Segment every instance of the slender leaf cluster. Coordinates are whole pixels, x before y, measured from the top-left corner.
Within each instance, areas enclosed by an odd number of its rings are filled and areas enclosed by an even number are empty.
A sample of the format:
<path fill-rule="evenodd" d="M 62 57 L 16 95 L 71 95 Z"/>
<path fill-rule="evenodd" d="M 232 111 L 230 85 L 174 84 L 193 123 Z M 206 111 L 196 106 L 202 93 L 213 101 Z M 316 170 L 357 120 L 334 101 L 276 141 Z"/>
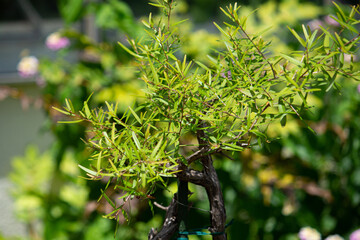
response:
<path fill-rule="evenodd" d="M 301 119 L 301 112 L 309 108 L 307 101 L 308 95 L 325 87 L 329 89 L 334 85 L 338 76 L 357 79 L 360 73 L 353 68 L 353 57 L 348 64 L 344 59 L 346 54 L 353 56 L 356 50 L 360 35 L 355 26 L 359 22 L 353 19 L 357 9 L 353 9 L 349 16 L 345 15 L 340 8 L 337 20 L 342 27 L 340 33 L 333 33 L 324 28 L 313 31 L 303 25 L 302 37 L 292 29 L 290 30 L 303 47 L 303 50 L 288 54 L 275 54 L 266 50 L 270 44 L 259 35 L 246 32 L 246 17 L 237 15 L 239 8 L 236 3 L 222 10 L 229 20 L 223 27 L 215 23 L 223 38 L 224 49 L 213 56 L 209 56 L 212 64 L 206 65 L 181 54 L 181 40 L 177 33 L 177 23 L 173 23 L 170 19 L 173 1 L 160 0 L 155 5 L 166 10 L 167 16 L 156 24 L 150 15 L 149 20 L 144 22 L 148 37 L 138 41 L 130 40 L 128 45 L 119 43 L 124 49 L 138 60 L 141 77 L 145 84 L 146 99 L 144 103 L 135 109 L 131 108 L 121 117 L 117 116 L 116 106 L 106 103 L 107 109 L 90 110 L 86 101 L 82 112 L 75 114 L 75 110 L 68 105 L 63 112 L 92 125 L 87 142 L 93 151 L 92 162 L 93 169 L 82 168 L 94 179 L 108 176 L 116 182 L 116 187 L 126 192 L 124 198 L 133 196 L 150 197 L 158 183 L 166 187 L 166 182 L 163 177 L 176 176 L 185 166 L 191 170 L 191 164 L 202 156 L 227 151 L 239 151 L 252 146 L 266 140 L 266 130 L 270 123 L 280 120 L 285 126 L 287 114 L 296 115 Z M 196 144 L 186 142 L 185 137 L 201 132 L 205 137 Z M 182 148 L 190 145 L 197 148 L 198 152 L 188 153 Z"/>
<path fill-rule="evenodd" d="M 117 105 L 110 104 L 106 102 L 107 110 L 99 109 L 90 110 L 87 100 L 84 104 L 83 110 L 77 115 L 71 103 L 71 101 L 67 100 L 65 110 L 57 109 L 67 115 L 77 118 L 77 120 L 63 121 L 59 123 L 76 123 L 84 121 L 90 123 L 93 127 L 88 133 L 89 138 L 86 141 L 88 145 L 93 151 L 90 161 L 92 161 L 93 170 L 80 165 L 78 166 L 85 171 L 90 178 L 94 180 L 109 177 L 116 180 L 116 187 L 125 192 L 122 198 L 126 198 L 130 196 L 150 197 L 150 195 L 153 191 L 156 183 L 162 182 L 165 187 L 165 183 L 161 178 L 173 176 L 176 172 L 177 160 L 171 146 L 174 142 L 167 132 L 157 127 L 152 123 L 157 122 L 157 112 L 149 113 L 144 112 L 139 115 L 130 107 L 121 119 L 117 115 Z"/>

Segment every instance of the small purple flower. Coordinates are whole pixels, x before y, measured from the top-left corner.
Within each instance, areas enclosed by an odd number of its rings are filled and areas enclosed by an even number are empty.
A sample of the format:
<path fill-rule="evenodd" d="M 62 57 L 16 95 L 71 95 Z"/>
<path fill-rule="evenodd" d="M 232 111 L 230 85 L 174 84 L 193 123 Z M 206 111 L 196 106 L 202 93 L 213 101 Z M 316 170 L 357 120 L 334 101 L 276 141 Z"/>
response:
<path fill-rule="evenodd" d="M 359 94 L 360 92 L 360 83 L 357 87 L 357 90 Z"/>
<path fill-rule="evenodd" d="M 23 57 L 18 64 L 17 67 L 18 72 L 21 77 L 27 78 L 32 77 L 36 75 L 38 71 L 38 68 L 39 62 L 37 58 L 33 56 L 26 56 L 28 57 Z"/>
<path fill-rule="evenodd" d="M 351 234 L 349 238 L 349 240 L 360 240 L 360 229 L 357 230 L 352 233 Z M 358 91 L 359 89 L 360 84 L 358 87 Z"/>
<path fill-rule="evenodd" d="M 232 80 L 232 75 L 230 70 L 227 71 L 227 75 L 226 77 L 225 73 L 221 73 L 221 75 L 220 73 L 221 77 L 226 78 L 229 80 Z"/>
<path fill-rule="evenodd" d="M 321 236 L 319 232 L 316 230 L 310 227 L 305 227 L 301 228 L 298 235 L 300 239 L 301 240 L 321 240 Z"/>
<path fill-rule="evenodd" d="M 60 33 L 58 32 L 56 32 L 49 35 L 46 40 L 46 46 L 50 49 L 55 51 L 66 47 L 70 45 L 70 40 L 67 38 L 66 37 L 62 37 Z"/>

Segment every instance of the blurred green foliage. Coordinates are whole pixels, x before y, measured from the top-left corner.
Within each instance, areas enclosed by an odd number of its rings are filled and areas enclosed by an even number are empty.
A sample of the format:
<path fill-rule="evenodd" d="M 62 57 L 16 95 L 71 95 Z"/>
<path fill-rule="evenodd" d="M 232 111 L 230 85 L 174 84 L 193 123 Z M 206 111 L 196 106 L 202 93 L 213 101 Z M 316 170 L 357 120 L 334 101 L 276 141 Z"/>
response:
<path fill-rule="evenodd" d="M 224 191 L 227 202 L 228 210 L 235 218 L 234 227 L 230 229 L 232 240 L 246 235 L 245 239 L 297 239 L 296 234 L 301 226 L 311 226 L 317 229 L 325 236 L 336 233 L 345 237 L 353 230 L 359 227 L 359 218 L 360 214 L 358 178 L 359 166 L 359 155 L 360 151 L 358 138 L 359 124 L 358 113 L 360 105 L 360 94 L 357 89 L 358 83 L 344 80 L 342 84 L 341 94 L 335 90 L 317 96 L 324 100 L 321 105 L 317 105 L 308 116 L 307 121 L 318 134 L 313 133 L 305 126 L 300 124 L 297 130 L 284 135 L 277 141 L 273 141 L 267 148 L 271 151 L 246 152 L 239 157 L 243 160 L 237 163 L 226 160 L 221 163 L 220 177 L 224 182 Z"/>
<path fill-rule="evenodd" d="M 119 102 L 120 112 L 133 105 L 142 94 L 135 63 L 116 43 L 125 34 L 137 37 L 141 29 L 128 6 L 123 1 L 110 1 L 85 5 L 83 0 L 61 0 L 58 7 L 68 27 L 61 32 L 73 41 L 70 50 L 60 50 L 57 59 L 42 59 L 41 64 L 41 75 L 45 83 L 43 90 L 44 110 L 48 115 L 47 127 L 53 132 L 56 139 L 53 148 L 41 155 L 34 147 L 29 147 L 24 156 L 13 159 L 14 170 L 10 177 L 15 184 L 14 193 L 17 216 L 29 226 L 29 239 L 113 239 L 116 226 L 116 222 L 100 217 L 106 213 L 105 201 L 93 207 L 100 193 L 96 191 L 99 187 L 79 178 L 80 172 L 76 164 L 86 165 L 87 152 L 79 139 L 85 137 L 85 126 L 55 124 L 61 118 L 50 107 L 62 105 L 65 98 L 69 98 L 78 109 L 93 91 L 92 106 L 98 106 L 106 100 Z M 248 151 L 231 157 L 242 161 L 223 160 L 215 162 L 222 184 L 228 215 L 235 220 L 228 230 L 229 239 L 268 240 L 288 240 L 297 239 L 296 235 L 300 227 L 310 225 L 321 231 L 323 235 L 337 233 L 345 236 L 360 225 L 360 158 L 360 116 L 360 95 L 355 82 L 343 81 L 341 89 L 318 95 L 313 99 L 315 106 L 305 120 L 318 134 L 311 133 L 307 127 L 290 119 L 284 129 L 279 124 L 270 128 L 274 137 L 282 137 L 268 144 L 267 150 Z M 295 28 L 299 21 L 310 20 L 325 12 L 318 7 L 307 3 L 286 0 L 277 2 L 268 1 L 252 14 L 254 7 L 244 7 L 239 11 L 248 17 L 247 31 L 258 32 L 269 27 L 268 23 L 274 23 L 265 35 L 274 42 L 273 51 L 285 51 L 298 48 L 286 26 Z M 155 217 L 141 202 L 134 205 L 129 223 L 118 226 L 117 239 L 145 239 L 150 228 L 161 224 L 163 212 L 155 208 Z M 184 34 L 195 27 L 189 22 L 182 27 L 182 38 L 188 43 L 180 49 L 194 59 L 205 60 L 211 49 L 219 46 L 217 35 L 203 30 L 195 30 L 190 34 Z M 101 28 L 101 41 L 97 42 L 71 29 L 71 24 L 90 14 L 95 14 L 95 24 Z M 204 193 L 196 189 L 196 194 L 190 198 L 198 209 L 192 209 L 190 223 L 194 228 L 208 225 L 208 215 L 202 209 L 208 209 Z M 200 8 L 209 7 L 215 14 L 214 1 L 195 1 L 197 6 L 189 10 L 186 3 L 180 1 L 179 16 L 190 10 L 198 20 L 206 20 L 210 16 L 199 14 Z M 166 202 L 167 191 L 158 191 L 155 196 L 159 202 Z M 115 35 L 107 35 L 109 30 L 114 31 Z M 114 200 L 119 196 L 111 193 Z"/>
<path fill-rule="evenodd" d="M 77 166 L 74 154 L 68 152 L 64 155 L 58 170 L 59 171 L 55 171 L 55 164 L 49 151 L 41 155 L 35 146 L 29 146 L 24 156 L 15 158 L 13 162 L 14 171 L 10 174 L 10 178 L 15 185 L 11 192 L 15 198 L 15 210 L 19 219 L 26 223 L 28 228 L 31 239 L 42 239 L 46 238 L 59 239 L 68 239 L 68 236 L 80 235 L 85 223 L 79 216 L 83 216 L 85 207 L 87 203 L 88 188 L 85 180 L 78 178 L 80 172 Z M 42 228 L 49 228 L 43 237 L 39 231 Z M 55 179 L 53 174 L 58 175 Z"/>

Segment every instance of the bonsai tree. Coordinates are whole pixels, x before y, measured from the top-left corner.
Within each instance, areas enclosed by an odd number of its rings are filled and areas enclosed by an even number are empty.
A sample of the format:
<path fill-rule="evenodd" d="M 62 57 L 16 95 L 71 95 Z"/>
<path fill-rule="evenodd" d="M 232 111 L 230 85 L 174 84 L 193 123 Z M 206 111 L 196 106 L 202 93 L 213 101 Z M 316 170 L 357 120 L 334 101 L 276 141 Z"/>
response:
<path fill-rule="evenodd" d="M 148 21 L 143 21 L 147 36 L 139 40 L 128 40 L 129 44 L 119 43 L 128 53 L 137 59 L 139 67 L 139 76 L 145 84 L 143 102 L 135 107 L 129 107 L 125 114 L 119 116 L 116 104 L 105 102 L 106 107 L 95 109 L 89 107 L 89 100 L 85 101 L 82 111 L 77 112 L 68 99 L 64 109 L 56 109 L 72 118 L 63 122 L 72 123 L 87 122 L 91 127 L 86 142 L 92 150 L 92 169 L 79 165 L 92 180 L 107 179 L 109 185 L 123 192 L 121 205 L 117 205 L 103 192 L 102 196 L 114 207 L 114 211 L 107 216 L 117 218 L 120 213 L 127 214 L 123 209 L 125 203 L 135 197 L 148 199 L 150 205 L 155 205 L 166 210 L 165 222 L 160 230 L 151 229 L 148 239 L 170 239 L 177 234 L 183 239 L 192 232 L 187 229 L 186 222 L 189 192 L 187 184 L 191 183 L 203 187 L 206 191 L 210 207 L 209 213 L 210 221 L 209 234 L 216 240 L 226 239 L 226 227 L 227 219 L 221 187 L 221 181 L 218 177 L 212 161 L 219 156 L 231 158 L 232 154 L 256 146 L 262 147 L 268 140 L 266 133 L 269 124 L 279 121 L 284 127 L 288 115 L 292 115 L 302 120 L 301 114 L 310 108 L 307 99 L 315 91 L 321 91 L 337 85 L 336 81 L 338 77 L 358 79 L 359 71 L 354 69 L 353 59 L 360 35 L 354 25 L 358 23 L 353 17 L 358 11 L 354 7 L 347 16 L 337 5 L 339 12 L 335 19 L 342 27 L 338 34 L 324 28 L 312 31 L 309 27 L 302 26 L 303 31 L 300 35 L 290 28 L 290 30 L 304 49 L 287 54 L 270 52 L 266 50 L 271 43 L 262 38 L 260 34 L 251 34 L 246 31 L 246 17 L 238 15 L 239 6 L 235 3 L 222 10 L 229 20 L 222 26 L 214 23 L 222 35 L 223 48 L 218 50 L 213 56 L 209 56 L 211 64 L 205 65 L 182 54 L 178 47 L 183 43 L 175 27 L 182 22 L 173 22 L 171 16 L 175 2 L 171 0 L 159 0 L 151 4 L 163 10 L 165 18 L 154 20 L 150 14 Z M 166 188 L 170 178 L 178 178 L 178 191 L 173 197 L 169 206 L 165 207 L 157 203 L 153 196 L 157 188 Z M 350 55 L 349 62 L 344 61 Z"/>

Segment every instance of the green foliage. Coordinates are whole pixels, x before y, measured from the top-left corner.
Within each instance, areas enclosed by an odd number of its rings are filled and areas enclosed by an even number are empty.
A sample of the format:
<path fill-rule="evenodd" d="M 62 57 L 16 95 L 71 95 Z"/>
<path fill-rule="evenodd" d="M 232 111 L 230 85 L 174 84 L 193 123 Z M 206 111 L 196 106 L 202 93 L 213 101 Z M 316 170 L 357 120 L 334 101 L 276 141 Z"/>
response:
<path fill-rule="evenodd" d="M 137 31 L 139 31 L 139 27 L 135 21 L 134 22 L 134 17 L 131 10 L 128 5 L 123 2 L 115 0 L 111 0 L 106 4 L 98 3 L 94 3 L 91 7 L 92 11 L 96 17 L 96 22 L 97 26 L 103 29 L 114 29 L 118 30 L 120 29 L 132 35 L 132 36 L 136 36 Z"/>
<path fill-rule="evenodd" d="M 359 108 L 360 95 L 357 89 L 358 84 L 348 81 L 342 81 L 342 96 L 333 91 L 328 96 L 324 96 L 325 101 L 323 106 L 318 108 L 316 112 L 308 118 L 313 121 L 312 126 L 317 130 L 318 136 L 313 136 L 306 131 L 301 131 L 301 134 L 290 136 L 287 142 L 281 141 L 282 149 L 286 149 L 289 158 L 299 158 L 298 162 L 301 174 L 317 182 L 322 187 L 328 190 L 330 196 L 328 204 L 322 204 L 320 208 L 316 210 L 321 216 L 321 223 L 318 228 L 322 232 L 327 234 L 337 232 L 342 234 L 351 229 L 358 227 L 359 223 L 356 219 L 359 214 L 357 207 L 359 202 L 359 194 L 357 190 L 359 183 L 357 176 L 359 169 L 359 144 L 356 136 L 359 131 L 358 117 L 356 113 Z M 311 206 L 305 204 L 300 207 L 309 211 L 316 211 Z M 354 209 L 354 211 L 338 211 L 344 205 L 348 206 L 348 209 Z M 314 172 L 314 175 L 307 174 L 304 168 Z M 347 223 L 343 223 L 340 219 L 348 219 Z M 324 198 L 327 196 L 320 196 Z"/>
<path fill-rule="evenodd" d="M 60 0 L 59 3 L 59 8 L 61 15 L 65 22 L 65 23 L 70 24 L 80 19 L 84 11 L 83 6 L 84 1 L 82 0 Z"/>
<path fill-rule="evenodd" d="M 88 157 L 88 153 L 79 139 L 85 137 L 85 126 L 79 125 L 58 125 L 59 113 L 53 110 L 51 106 L 58 106 L 67 97 L 72 99 L 71 105 L 78 109 L 92 92 L 95 92 L 92 101 L 97 107 L 105 94 L 108 99 L 115 99 L 119 101 L 119 112 L 136 101 L 135 96 L 139 95 L 139 88 L 133 80 L 136 76 L 133 62 L 118 45 L 118 44 L 105 34 L 104 28 L 117 29 L 116 36 L 126 31 L 136 37 L 138 26 L 130 10 L 124 3 L 117 1 L 90 3 L 83 1 L 59 1 L 59 8 L 66 25 L 65 29 L 59 30 L 60 35 L 69 39 L 71 43 L 69 47 L 59 50 L 54 59 L 41 58 L 39 69 L 40 73 L 39 80 L 43 99 L 43 108 L 47 118 L 44 128 L 54 134 L 54 142 L 51 149 L 43 155 L 38 153 L 34 148 L 29 148 L 24 157 L 14 159 L 14 170 L 11 177 L 15 184 L 14 191 L 16 214 L 27 224 L 29 237 L 33 239 L 84 239 L 84 229 L 96 222 L 95 212 L 108 213 L 99 206 L 106 205 L 106 202 L 95 203 L 99 195 L 93 193 L 99 186 L 87 185 L 86 181 L 78 178 L 79 172 L 78 164 L 88 168 L 89 166 L 81 160 Z M 96 14 L 96 24 L 102 28 L 99 32 L 99 42 L 95 41 L 84 34 L 72 29 L 74 23 L 92 15 Z M 110 222 L 108 231 L 104 236 L 114 235 L 115 225 Z M 126 94 L 117 94 L 126 89 Z M 91 209 L 86 208 L 95 204 L 95 208 Z M 115 198 L 111 193 L 107 193 L 111 198 Z M 107 20 L 110 25 L 104 26 Z M 132 93 L 132 98 L 127 96 Z M 124 27 L 119 30 L 120 25 Z"/>
<path fill-rule="evenodd" d="M 238 15 L 246 19 L 246 31 L 256 33 L 260 33 L 264 39 L 271 41 L 271 45 L 268 47 L 271 52 L 288 52 L 298 49 L 299 44 L 293 37 L 289 31 L 284 31 L 284 28 L 289 27 L 294 28 L 298 31 L 301 31 L 301 27 L 298 22 L 302 22 L 317 19 L 318 15 L 324 14 L 324 9 L 319 6 L 317 6 L 310 2 L 301 2 L 292 0 L 279 1 L 281 2 L 273 1 L 268 1 L 263 4 L 258 9 L 250 6 L 242 6 L 239 10 Z"/>
<path fill-rule="evenodd" d="M 92 125 L 100 127 L 95 129 L 89 142 L 90 147 L 96 151 L 91 158 L 94 163 L 96 171 L 80 166 L 91 178 L 96 179 L 103 176 L 118 178 L 118 188 L 127 192 L 121 198 L 128 199 L 134 195 L 145 197 L 153 192 L 155 185 L 158 181 L 163 181 L 161 177 L 171 176 L 176 172 L 172 169 L 176 166 L 176 158 L 173 158 L 174 152 L 165 150 L 175 143 L 171 141 L 171 134 L 160 130 L 151 123 L 158 117 L 153 114 L 142 113 L 139 117 L 131 107 L 124 115 L 122 120 L 116 116 L 117 107 L 106 103 L 108 111 L 104 112 L 101 108 L 97 111 L 90 111 L 86 102 L 83 110 L 80 114 L 79 118 L 87 119 Z M 70 105 L 65 110 L 73 114 L 74 109 Z M 170 163 L 174 166 L 171 167 L 163 167 Z M 119 177 L 122 176 L 128 180 L 123 181 Z M 120 131 L 116 130 L 119 128 L 123 129 Z M 106 199 L 113 205 L 109 199 Z"/>
<path fill-rule="evenodd" d="M 103 29 L 113 29 L 125 31 L 135 37 L 138 29 L 138 24 L 134 21 L 134 17 L 131 10 L 127 4 L 121 1 L 113 0 L 106 1 L 105 3 L 95 1 L 91 1 L 87 2 L 82 0 L 59 0 L 59 4 L 58 4 L 61 15 L 67 25 L 70 25 L 80 20 L 85 16 L 92 14 L 94 15 L 96 20 L 95 23 L 97 26 Z"/>
<path fill-rule="evenodd" d="M 166 17 L 156 22 L 151 17 L 144 23 L 148 37 L 137 41 L 129 40 L 130 48 L 120 43 L 123 49 L 138 60 L 141 77 L 146 86 L 144 90 L 146 95 L 145 101 L 136 109 L 131 108 L 119 118 L 116 113 L 116 106 L 106 103 L 107 109 L 90 110 L 87 101 L 78 115 L 72 107 L 65 107 L 64 111 L 75 118 L 75 122 L 83 120 L 92 124 L 92 137 L 88 141 L 88 145 L 93 149 L 92 166 L 93 170 L 82 167 L 93 180 L 108 176 L 116 179 L 116 187 L 126 192 L 124 196 L 130 199 L 135 196 L 150 198 L 158 183 L 166 186 L 163 177 L 173 176 L 185 164 L 189 169 L 199 156 L 221 152 L 241 152 L 254 146 L 261 146 L 267 139 L 266 131 L 269 124 L 279 121 L 283 127 L 287 124 L 287 116 L 294 116 L 303 120 L 302 113 L 309 109 L 308 99 L 311 94 L 322 89 L 330 90 L 335 84 L 338 76 L 357 79 L 360 72 L 353 70 L 353 59 L 348 64 L 344 59 L 345 54 L 353 54 L 358 40 L 357 30 L 350 26 L 358 23 L 353 17 L 353 12 L 349 15 L 341 14 L 341 31 L 333 33 L 322 27 L 322 34 L 318 30 L 314 31 L 303 25 L 301 35 L 290 29 L 303 49 L 285 54 L 274 54 L 267 50 L 270 44 L 257 34 L 251 34 L 246 31 L 246 17 L 240 16 L 237 3 L 221 10 L 228 18 L 223 27 L 215 23 L 222 36 L 223 49 L 213 56 L 209 56 L 211 63 L 207 65 L 180 54 L 179 49 L 182 44 L 177 31 L 178 22 L 171 21 L 172 1 L 158 1 L 153 5 L 163 9 Z M 198 131 L 204 131 L 209 139 L 209 148 L 202 148 L 201 138 L 199 143 L 186 143 L 186 137 Z M 187 147 L 199 147 L 197 152 L 191 154 Z"/>
<path fill-rule="evenodd" d="M 319 92 L 315 96 L 324 100 L 321 105 L 315 105 L 314 109 L 303 116 L 316 133 L 311 132 L 307 127 L 295 120 L 298 130 L 282 136 L 280 140 L 271 142 L 268 147 L 271 151 L 264 149 L 257 151 L 243 151 L 239 157 L 241 161 L 236 162 L 229 160 L 218 161 L 218 171 L 224 187 L 223 191 L 227 204 L 227 210 L 230 216 L 235 217 L 234 226 L 228 230 L 232 240 L 242 236 L 246 239 L 257 239 L 251 236 L 256 236 L 260 239 L 289 239 L 297 233 L 301 227 L 311 226 L 319 230 L 324 237 L 337 233 L 344 237 L 359 226 L 358 218 L 359 216 L 357 182 L 358 162 L 359 150 L 357 136 L 359 131 L 358 116 L 359 100 L 358 83 L 343 78 L 340 82 L 342 87 L 340 95 L 338 90 L 332 89 L 329 93 Z"/>
<path fill-rule="evenodd" d="M 18 157 L 14 159 L 12 163 L 15 171 L 10 174 L 10 178 L 17 187 L 13 190 L 16 200 L 15 205 L 20 218 L 26 221 L 31 221 L 32 219 L 41 217 L 44 214 L 40 211 L 42 203 L 41 197 L 46 191 L 47 187 L 47 181 L 50 177 L 52 170 L 54 166 L 48 153 L 40 156 L 36 147 L 35 146 L 28 147 L 24 157 Z"/>
<path fill-rule="evenodd" d="M 104 37 L 99 44 L 69 28 L 62 31 L 72 42 L 71 49 L 60 51 L 56 60 L 41 59 L 41 74 L 47 84 L 43 90 L 46 111 L 49 117 L 48 125 L 56 137 L 56 142 L 51 154 L 40 155 L 31 147 L 25 156 L 14 161 L 15 170 L 11 177 L 15 183 L 17 213 L 28 223 L 41 222 L 45 232 L 37 231 L 44 239 L 64 238 L 85 239 L 113 239 L 114 223 L 105 219 L 84 214 L 84 205 L 98 199 L 101 206 L 107 205 L 115 208 L 110 211 L 95 210 L 106 217 L 119 220 L 121 214 L 132 214 L 131 223 L 121 225 L 116 233 L 122 239 L 145 239 L 149 228 L 160 224 L 161 218 L 156 214 L 150 222 L 136 216 L 137 210 L 143 208 L 141 204 L 129 209 L 125 203 L 138 197 L 167 202 L 157 188 L 165 188 L 165 197 L 177 191 L 173 180 L 185 164 L 188 169 L 200 169 L 198 157 L 215 153 L 216 159 L 214 164 L 221 180 L 228 213 L 236 222 L 228 229 L 230 239 L 295 239 L 300 226 L 313 225 L 326 234 L 332 232 L 345 233 L 359 224 L 356 211 L 360 197 L 357 190 L 359 184 L 358 173 L 358 99 L 354 84 L 349 78 L 358 79 L 358 65 L 355 61 L 358 41 L 357 21 L 353 18 L 358 12 L 337 7 L 336 19 L 341 27 L 325 27 L 315 30 L 305 26 L 297 27 L 295 20 L 311 19 L 321 13 L 318 7 L 293 1 L 282 1 L 278 6 L 272 0 L 252 13 L 253 9 L 233 5 L 223 9 L 225 24 L 216 24 L 220 34 L 211 34 L 202 30 L 193 30 L 192 22 L 183 20 L 183 14 L 186 9 L 184 2 L 175 3 L 160 0 L 153 3 L 159 5 L 166 17 L 153 15 L 143 19 L 144 27 L 137 26 L 129 8 L 119 1 L 110 1 L 83 5 L 82 1 L 61 1 L 60 8 L 66 22 L 70 24 L 89 14 L 94 14 L 97 26 L 108 30 L 120 28 L 135 39 L 117 44 Z M 209 137 L 210 149 L 202 150 L 193 134 L 202 129 Z M 207 209 L 208 205 L 204 199 L 205 194 L 194 186 L 195 193 L 191 199 L 198 208 Z M 207 222 L 208 216 L 194 211 L 190 224 L 199 228 L 199 222 Z M 79 173 L 78 165 L 96 184 L 92 185 L 76 178 Z M 262 150 L 265 142 L 274 155 L 261 155 L 247 148 Z M 90 157 L 85 153 L 79 138 L 85 138 L 91 153 Z M 57 111 L 68 115 L 63 121 L 78 124 L 54 124 L 61 118 Z M 219 153 L 228 155 L 241 161 L 226 160 Z M 311 129 L 317 132 L 324 127 L 323 121 L 327 122 L 325 130 L 316 136 Z M 81 57 L 69 63 L 68 59 L 74 58 L 74 52 L 79 53 Z M 275 20 L 274 27 L 267 29 L 269 20 Z M 329 205 L 328 188 L 334 200 Z M 342 96 L 333 90 L 334 86 L 342 91 Z M 337 81 L 346 77 L 341 88 Z M 284 139 L 280 141 L 269 141 L 280 136 Z M 65 110 L 58 106 L 65 101 Z M 331 93 L 323 96 L 323 89 Z M 86 99 L 93 92 L 92 101 Z M 324 98 L 324 105 L 316 104 Z M 68 154 L 71 148 L 76 154 Z M 133 80 L 142 77 L 142 82 Z M 145 33 L 138 32 L 145 27 Z M 82 112 L 75 112 L 83 106 Z"/>
<path fill-rule="evenodd" d="M 0 232 L 0 240 L 20 240 L 20 238 L 16 237 L 4 237 Z"/>
<path fill-rule="evenodd" d="M 14 171 L 10 174 L 10 178 L 14 185 L 12 192 L 15 199 L 15 210 L 18 216 L 30 229 L 32 234 L 29 236 L 35 239 L 38 233 L 37 227 L 51 227 L 51 231 L 47 233 L 47 237 L 52 238 L 69 235 L 79 235 L 84 224 L 77 216 L 82 215 L 87 202 L 89 190 L 85 180 L 78 178 L 79 170 L 75 162 L 75 157 L 71 154 L 66 155 L 61 163 L 59 170 L 55 171 L 55 164 L 49 151 L 41 155 L 36 147 L 30 145 L 27 149 L 24 157 L 18 157 L 14 159 L 13 164 Z M 67 182 L 62 182 L 60 178 L 65 178 Z M 37 226 L 41 221 L 44 225 Z M 53 173 L 59 178 L 54 178 Z M 68 210 L 71 205 L 71 211 Z"/>

